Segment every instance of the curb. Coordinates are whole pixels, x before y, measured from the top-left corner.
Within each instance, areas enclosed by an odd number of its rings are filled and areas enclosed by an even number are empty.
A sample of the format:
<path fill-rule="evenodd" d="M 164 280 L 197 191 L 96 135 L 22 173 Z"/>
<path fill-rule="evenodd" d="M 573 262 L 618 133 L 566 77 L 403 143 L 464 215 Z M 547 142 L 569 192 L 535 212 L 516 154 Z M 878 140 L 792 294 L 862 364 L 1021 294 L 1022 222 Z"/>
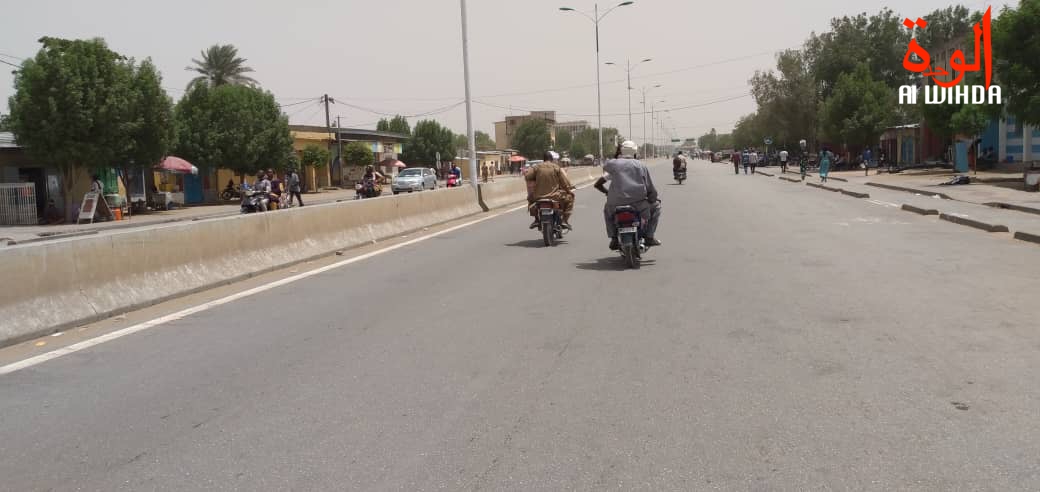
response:
<path fill-rule="evenodd" d="M 790 178 L 785 176 L 780 176 L 779 179 L 782 180 L 793 183 L 798 183 L 803 182 L 799 179 Z"/>
<path fill-rule="evenodd" d="M 840 192 L 845 195 L 850 196 L 857 198 L 864 199 L 870 198 L 870 195 L 866 193 L 862 193 L 842 189 Z"/>
<path fill-rule="evenodd" d="M 848 182 L 848 180 L 843 178 L 837 177 L 828 176 L 828 180 L 833 180 L 843 182 Z"/>
<path fill-rule="evenodd" d="M 844 190 L 841 190 L 843 189 L 830 187 L 826 185 L 820 185 L 820 189 L 833 192 L 840 192 Z"/>
<path fill-rule="evenodd" d="M 805 185 L 808 186 L 822 189 L 823 187 L 823 185 L 816 183 L 806 182 Z"/>
<path fill-rule="evenodd" d="M 758 174 L 771 177 L 775 176 L 776 175 L 772 174 L 756 170 L 755 173 Z"/>
<path fill-rule="evenodd" d="M 1040 235 L 1036 235 L 1019 231 L 1014 233 L 1014 238 L 1020 240 L 1033 243 L 1040 244 Z"/>
<path fill-rule="evenodd" d="M 95 230 L 80 231 L 55 234 L 50 236 L 40 237 L 23 240 L 19 240 L 7 239 L 7 246 L 10 246 L 40 242 L 81 236 L 97 234 L 100 229 L 93 229 Z"/>
<path fill-rule="evenodd" d="M 866 185 L 898 191 L 900 191 L 930 196 L 938 196 L 941 198 L 949 200 L 954 200 L 949 196 L 944 194 L 911 188 L 872 182 L 867 182 Z"/>
<path fill-rule="evenodd" d="M 1021 212 L 1025 213 L 1036 214 L 1040 215 L 1040 209 L 1036 208 L 1022 206 L 1000 202 L 990 202 L 982 204 L 984 205 L 996 208 L 1012 210 Z"/>
<path fill-rule="evenodd" d="M 917 207 L 907 204 L 903 204 L 901 208 L 903 210 L 915 213 L 922 215 L 939 215 L 939 211 L 935 209 L 925 209 Z"/>
<path fill-rule="evenodd" d="M 974 220 L 943 213 L 939 213 L 939 218 L 943 220 L 993 233 L 994 232 L 1010 232 L 1006 226 L 1000 225 L 989 224 Z"/>

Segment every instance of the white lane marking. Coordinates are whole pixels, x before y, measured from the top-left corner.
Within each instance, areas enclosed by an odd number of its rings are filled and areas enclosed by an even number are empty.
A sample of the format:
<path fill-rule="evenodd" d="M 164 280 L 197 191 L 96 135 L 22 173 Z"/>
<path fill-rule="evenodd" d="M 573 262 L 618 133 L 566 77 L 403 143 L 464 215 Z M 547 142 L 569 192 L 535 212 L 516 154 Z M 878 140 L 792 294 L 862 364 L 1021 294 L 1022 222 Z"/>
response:
<path fill-rule="evenodd" d="M 341 261 L 309 271 L 272 282 L 160 317 L 42 354 L 0 367 L 0 376 L 5 375 L 114 340 L 204 311 L 259 293 L 266 291 L 376 256 L 405 247 L 519 210 L 528 208 L 526 204 L 505 210 L 440 231 L 422 236 L 375 251 Z"/>
<path fill-rule="evenodd" d="M 889 207 L 895 207 L 897 208 L 901 206 L 899 205 L 894 203 L 882 201 L 874 199 L 868 199 L 867 201 L 874 204 Z"/>

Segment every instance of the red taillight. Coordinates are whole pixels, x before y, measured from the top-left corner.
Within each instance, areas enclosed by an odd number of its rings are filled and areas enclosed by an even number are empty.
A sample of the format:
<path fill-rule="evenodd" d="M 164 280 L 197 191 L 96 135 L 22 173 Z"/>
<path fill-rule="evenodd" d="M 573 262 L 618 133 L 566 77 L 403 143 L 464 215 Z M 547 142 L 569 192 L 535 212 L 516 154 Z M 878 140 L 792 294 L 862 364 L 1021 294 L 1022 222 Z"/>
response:
<path fill-rule="evenodd" d="M 621 222 L 625 223 L 630 222 L 634 222 L 637 218 L 635 214 L 631 212 L 620 212 L 615 215 L 615 219 L 617 222 Z"/>

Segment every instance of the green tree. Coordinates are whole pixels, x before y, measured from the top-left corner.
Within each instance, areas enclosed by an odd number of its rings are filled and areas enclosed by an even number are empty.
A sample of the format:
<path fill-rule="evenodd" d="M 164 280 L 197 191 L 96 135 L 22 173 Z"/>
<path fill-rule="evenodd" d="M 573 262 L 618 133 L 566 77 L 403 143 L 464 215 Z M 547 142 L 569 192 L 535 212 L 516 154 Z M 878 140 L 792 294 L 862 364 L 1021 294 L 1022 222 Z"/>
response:
<path fill-rule="evenodd" d="M 14 76 L 15 94 L 9 98 L 10 117 L 8 122 L 17 140 L 39 162 L 53 163 L 61 172 L 67 219 L 75 205 L 71 192 L 78 171 L 111 166 L 124 156 L 128 134 L 128 112 L 134 97 L 131 88 L 133 74 L 123 57 L 109 49 L 103 39 L 73 40 L 45 37 L 40 39 L 42 47 L 35 57 L 24 61 Z"/>
<path fill-rule="evenodd" d="M 10 131 L 9 115 L 0 115 L 0 131 Z"/>
<path fill-rule="evenodd" d="M 896 94 L 882 81 L 873 79 L 867 64 L 860 64 L 851 72 L 840 76 L 832 94 L 821 106 L 819 119 L 822 137 L 831 141 L 859 145 L 876 145 L 880 135 L 891 122 Z"/>
<path fill-rule="evenodd" d="M 486 151 L 495 150 L 496 144 L 495 142 L 488 134 L 481 131 L 476 131 L 474 135 L 475 139 L 475 144 L 478 151 Z"/>
<path fill-rule="evenodd" d="M 528 119 L 519 125 L 513 136 L 511 144 L 514 149 L 518 150 L 520 154 L 530 159 L 540 159 L 545 152 L 550 149 L 552 145 L 549 127 L 545 121 L 537 119 Z"/>
<path fill-rule="evenodd" d="M 299 159 L 301 164 L 300 165 L 320 168 L 328 164 L 331 158 L 331 154 L 329 150 L 321 146 L 314 144 L 308 144 L 302 151 Z"/>
<path fill-rule="evenodd" d="M 186 67 L 186 70 L 200 74 L 189 83 L 189 87 L 198 83 L 205 83 L 212 86 L 231 85 L 238 85 L 255 86 L 257 81 L 244 74 L 253 72 L 253 69 L 245 65 L 247 60 L 238 56 L 237 48 L 232 45 L 214 45 L 201 52 L 201 59 L 192 59 L 194 66 Z"/>
<path fill-rule="evenodd" d="M 1006 101 L 1007 112 L 1023 123 L 1040 126 L 1040 57 L 1037 46 L 1040 46 L 1040 0 L 1021 0 L 1017 9 L 1005 8 L 994 22 L 992 47 L 997 68 L 994 73 L 998 75 L 1003 97 Z"/>
<path fill-rule="evenodd" d="M 365 166 L 374 164 L 375 160 L 374 154 L 369 146 L 361 142 L 350 142 L 343 148 L 344 158 L 344 162 L 349 165 Z"/>
<path fill-rule="evenodd" d="M 912 74 L 903 67 L 902 63 L 910 37 L 910 32 L 902 26 L 902 18 L 889 9 L 884 9 L 873 15 L 863 13 L 850 17 L 835 18 L 831 20 L 831 31 L 818 35 L 812 35 L 806 45 L 805 54 L 823 99 L 830 97 L 841 75 L 851 73 L 860 63 L 866 63 L 873 79 L 882 82 L 893 89 L 910 83 Z"/>
<path fill-rule="evenodd" d="M 162 87 L 162 77 L 149 58 L 139 65 L 129 63 L 131 100 L 126 119 L 124 123 L 126 131 L 123 151 L 117 160 L 123 171 L 123 176 L 129 180 L 140 179 L 140 170 L 150 169 L 168 155 L 174 142 L 173 103 Z M 128 202 L 132 187 L 127 185 Z"/>
<path fill-rule="evenodd" d="M 557 132 L 555 146 L 556 148 L 564 151 L 568 151 L 572 145 L 574 140 L 571 132 L 567 130 L 558 130 Z M 580 156 L 572 156 L 573 157 L 582 157 Z"/>
<path fill-rule="evenodd" d="M 444 127 L 434 120 L 420 120 L 416 124 L 411 137 L 405 147 L 405 161 L 413 165 L 418 164 L 431 165 L 437 163 L 436 155 L 439 151 L 442 161 L 453 160 L 456 155 L 456 137 L 450 130 Z"/>
<path fill-rule="evenodd" d="M 395 115 L 392 119 L 382 118 L 377 124 L 377 130 L 391 132 L 406 135 L 410 135 L 411 131 L 410 125 L 405 117 L 400 115 Z"/>
<path fill-rule="evenodd" d="M 288 163 L 288 156 L 292 151 L 292 139 L 289 131 L 287 117 L 282 113 L 272 94 L 252 87 L 235 85 L 224 85 L 211 88 L 205 84 L 194 84 L 175 107 L 174 117 L 177 130 L 177 154 L 202 168 L 211 169 L 223 168 L 230 169 L 242 176 L 264 168 L 283 169 Z"/>

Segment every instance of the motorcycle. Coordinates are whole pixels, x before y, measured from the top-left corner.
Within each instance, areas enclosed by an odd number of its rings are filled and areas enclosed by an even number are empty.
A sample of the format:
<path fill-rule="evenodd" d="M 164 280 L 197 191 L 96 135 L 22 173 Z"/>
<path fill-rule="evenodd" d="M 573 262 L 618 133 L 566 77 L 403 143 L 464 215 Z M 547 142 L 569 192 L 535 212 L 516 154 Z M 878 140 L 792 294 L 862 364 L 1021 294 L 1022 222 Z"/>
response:
<path fill-rule="evenodd" d="M 637 209 L 631 206 L 617 206 L 614 211 L 614 220 L 617 232 L 617 238 L 619 245 L 619 251 L 629 267 L 635 269 L 639 268 L 642 254 L 648 250 L 642 234 L 644 225 Z"/>
<path fill-rule="evenodd" d="M 221 193 L 221 199 L 225 201 L 230 201 L 242 198 L 242 191 L 241 187 L 235 187 L 227 186 Z"/>
<path fill-rule="evenodd" d="M 461 182 L 460 177 L 454 174 L 450 174 L 447 176 L 446 185 L 448 187 L 456 187 L 460 186 Z"/>
<path fill-rule="evenodd" d="M 269 202 L 269 198 L 268 194 L 260 191 L 251 190 L 246 192 L 241 205 L 241 213 L 244 214 L 261 212 L 266 210 Z"/>
<path fill-rule="evenodd" d="M 560 203 L 550 199 L 540 199 L 534 204 L 538 212 L 539 228 L 542 234 L 545 247 L 554 246 L 557 240 L 562 239 L 565 231 L 562 221 L 562 215 L 560 207 Z"/>
<path fill-rule="evenodd" d="M 356 183 L 355 188 L 356 194 L 355 199 L 370 198 L 381 196 L 381 190 L 374 179 L 365 179 L 360 182 Z"/>
<path fill-rule="evenodd" d="M 687 172 L 685 167 L 677 170 L 673 170 L 673 176 L 676 182 L 681 185 L 687 177 Z"/>

